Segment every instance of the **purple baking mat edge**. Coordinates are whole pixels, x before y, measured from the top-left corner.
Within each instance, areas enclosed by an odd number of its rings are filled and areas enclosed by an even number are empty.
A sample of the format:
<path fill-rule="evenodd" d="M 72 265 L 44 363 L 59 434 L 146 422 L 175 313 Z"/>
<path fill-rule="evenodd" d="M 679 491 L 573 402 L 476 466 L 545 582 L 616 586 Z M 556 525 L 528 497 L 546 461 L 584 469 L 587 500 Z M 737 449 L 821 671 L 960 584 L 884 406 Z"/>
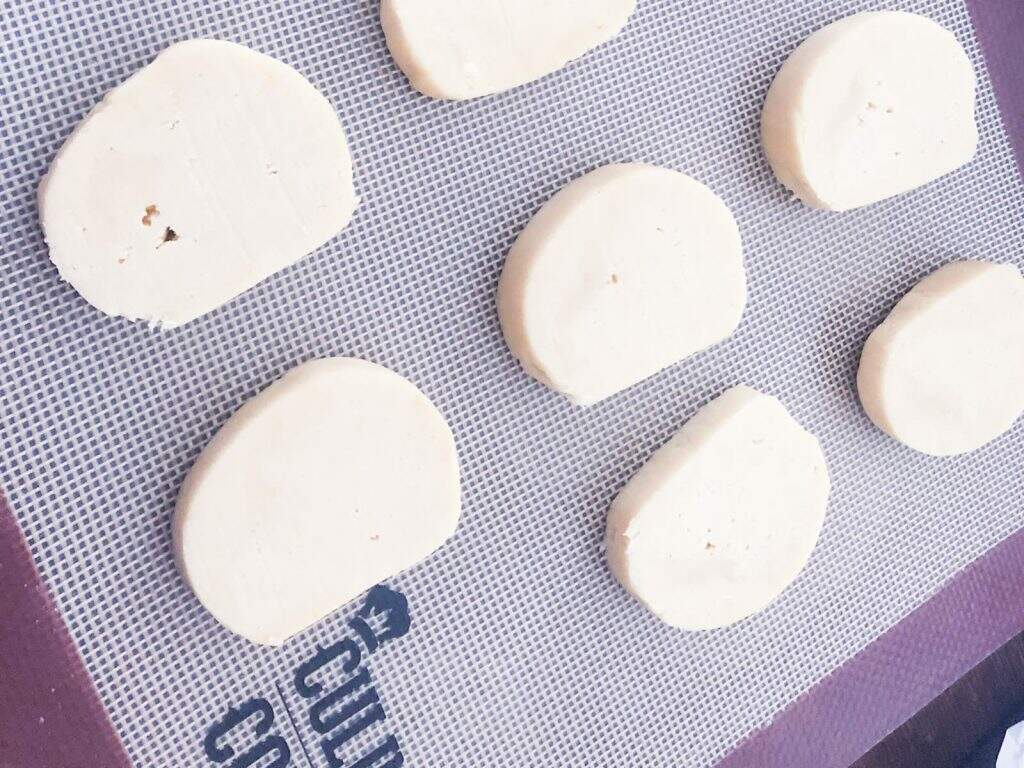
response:
<path fill-rule="evenodd" d="M 6 500 L 0 494 L 0 768 L 130 768 L 130 764 L 93 687 L 92 682 L 38 572 Z"/>
<path fill-rule="evenodd" d="M 770 725 L 752 735 L 720 763 L 717 768 L 847 768 L 969 670 L 1024 629 L 1024 529 L 1006 539 L 944 585 L 936 595 L 816 685 L 776 717 Z"/>
<path fill-rule="evenodd" d="M 1024 175 L 1024 0 L 965 0 L 984 54 L 987 67 L 997 98 L 1005 127 L 1023 177 Z"/>
<path fill-rule="evenodd" d="M 1004 541 L 945 584 L 935 596 L 816 685 L 730 753 L 716 768 L 847 768 L 959 678 L 1024 629 L 1024 533 L 1024 529 Z M 1007 134 L 1024 178 L 1024 0 L 966 0 L 997 98 Z"/>
<path fill-rule="evenodd" d="M 968 670 L 1024 628 L 1024 600 L 1016 587 L 1024 578 L 1024 530 L 1006 540 L 954 578 L 938 594 L 798 699 L 769 725 L 751 736 L 719 764 L 718 768 L 782 768 L 846 768 Z M 129 763 L 70 638 L 31 559 L 31 555 L 0 490 L 0 649 L 0 768 L 129 768 Z M 1019 166 L 1024 176 L 1024 6 L 1024 0 L 966 0 Z M 942 649 L 946 653 L 921 656 L 920 647 L 938 648 L 935 637 L 953 637 Z"/>

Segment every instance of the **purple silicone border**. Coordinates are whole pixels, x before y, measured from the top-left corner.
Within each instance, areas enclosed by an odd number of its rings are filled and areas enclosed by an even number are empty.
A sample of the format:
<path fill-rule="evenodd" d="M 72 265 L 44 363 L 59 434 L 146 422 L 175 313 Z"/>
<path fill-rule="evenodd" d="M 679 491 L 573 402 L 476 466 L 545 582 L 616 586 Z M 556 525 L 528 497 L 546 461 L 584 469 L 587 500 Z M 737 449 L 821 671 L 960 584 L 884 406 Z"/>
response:
<path fill-rule="evenodd" d="M 719 764 L 719 768 L 846 768 L 977 664 L 1024 629 L 1024 529 L 1005 540 L 947 583 L 939 593 L 847 662 L 777 716 L 771 724 L 748 739 Z"/>
<path fill-rule="evenodd" d="M 993 84 L 1006 130 L 1017 159 L 1018 165 L 1024 177 L 1024 0 L 965 0 L 982 48 L 990 78 Z"/>
<path fill-rule="evenodd" d="M 130 768 L 130 764 L 100 702 L 77 651 L 32 561 L 32 557 L 4 498 L 0 495 L 0 676 L 0 768 Z"/>
<path fill-rule="evenodd" d="M 781 713 L 768 726 L 756 732 L 718 764 L 718 768 L 847 768 L 982 660 L 1024 629 L 1024 529 L 991 550 L 941 588 L 938 594 L 811 689 Z M 966 0 L 1010 141 L 1024 178 L 1024 0 Z M 923 655 L 920 648 L 934 649 Z"/>

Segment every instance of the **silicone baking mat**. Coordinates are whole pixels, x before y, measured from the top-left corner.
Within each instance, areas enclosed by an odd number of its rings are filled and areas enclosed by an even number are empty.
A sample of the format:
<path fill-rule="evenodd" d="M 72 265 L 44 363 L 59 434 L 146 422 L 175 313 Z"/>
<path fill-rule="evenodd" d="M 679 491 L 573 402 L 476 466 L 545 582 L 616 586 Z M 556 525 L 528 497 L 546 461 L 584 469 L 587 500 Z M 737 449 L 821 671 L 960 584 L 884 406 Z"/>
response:
<path fill-rule="evenodd" d="M 707 765 L 924 601 L 941 583 L 1023 524 L 1024 425 L 968 457 L 940 460 L 915 454 L 875 430 L 858 406 L 853 379 L 863 341 L 900 295 L 937 266 L 960 257 L 1024 263 L 1024 192 L 966 9 L 959 0 L 913 0 L 895 3 L 805 0 L 643 0 L 622 36 L 554 76 L 509 93 L 468 103 L 439 103 L 417 95 L 396 69 L 385 48 L 374 0 L 287 2 L 4 2 L 0 59 L 3 149 L 0 158 L 0 483 L 118 733 L 136 766 L 395 766 L 426 766 Z M 293 64 L 332 100 L 348 132 L 362 204 L 350 228 L 321 250 L 225 307 L 177 331 L 162 332 L 104 317 L 79 298 L 49 263 L 36 217 L 35 188 L 61 142 L 93 104 L 172 41 L 199 36 L 233 39 Z M 356 355 L 386 365 L 415 381 L 443 411 L 456 433 L 463 472 L 464 515 L 457 536 L 433 557 L 370 596 L 377 615 L 359 623 L 356 602 L 278 649 L 259 649 L 223 630 L 203 611 L 174 570 L 168 524 L 179 484 L 200 449 L 239 405 L 298 362 L 324 355 Z M 750 295 L 742 326 L 731 339 L 595 407 L 577 409 L 522 374 L 501 340 L 493 296 L 505 252 L 531 215 L 564 183 L 604 163 L 632 159 L 680 169 L 708 183 L 732 207 L 744 236 Z M 834 484 L 827 524 L 807 570 L 770 610 L 729 629 L 696 634 L 665 627 L 619 588 L 606 569 L 600 547 L 607 505 L 624 482 L 699 406 L 738 381 L 775 393 L 823 443 Z M 973 164 L 918 191 L 839 216 L 803 208 L 773 180 L 758 146 L 758 117 L 767 87 L 787 53 L 814 29 L 857 10 L 894 6 L 926 14 L 956 32 L 978 69 L 981 145 Z"/>

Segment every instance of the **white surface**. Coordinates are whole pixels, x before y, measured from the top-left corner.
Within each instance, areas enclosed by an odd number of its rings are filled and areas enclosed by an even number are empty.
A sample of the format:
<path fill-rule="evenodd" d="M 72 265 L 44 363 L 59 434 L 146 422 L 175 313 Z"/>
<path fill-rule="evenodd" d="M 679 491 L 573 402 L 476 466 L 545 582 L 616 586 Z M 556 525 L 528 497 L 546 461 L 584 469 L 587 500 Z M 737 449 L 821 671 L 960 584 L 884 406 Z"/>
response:
<path fill-rule="evenodd" d="M 975 74 L 970 61 L 955 36 L 932 20 L 905 11 L 865 12 L 842 19 L 815 32 L 790 55 L 770 87 L 762 116 L 763 145 L 769 161 L 779 180 L 809 206 L 841 211 L 866 205 L 919 187 L 963 165 L 974 156 L 978 139 L 975 118 Z"/>
<path fill-rule="evenodd" d="M 996 761 L 995 768 L 1024 768 L 1024 721 L 1008 729 Z"/>
<path fill-rule="evenodd" d="M 294 369 L 235 413 L 200 455 L 181 490 L 173 522 L 175 553 L 182 572 L 204 606 L 229 629 L 259 644 L 278 645 L 382 580 L 392 576 L 426 558 L 456 531 L 460 509 L 459 471 L 453 435 L 439 412 L 413 384 L 383 367 L 350 357 L 312 361 Z"/>
<path fill-rule="evenodd" d="M 861 402 L 872 421 L 891 436 L 917 450 L 931 455 L 946 456 L 975 450 L 1008 430 L 1024 410 L 1024 278 L 1015 265 L 976 261 L 949 263 L 920 282 L 897 304 L 885 321 L 870 335 L 861 358 L 857 380 Z"/>
<path fill-rule="evenodd" d="M 606 535 L 608 564 L 622 585 L 667 624 L 686 629 L 701 630 L 727 626 L 765 608 L 796 578 L 809 559 L 824 522 L 830 486 L 827 466 L 817 439 L 797 424 L 778 400 L 743 385 L 729 390 L 697 412 L 670 441 L 657 451 L 616 497 L 609 514 Z"/>
<path fill-rule="evenodd" d="M 235 43 L 195 39 L 168 47 L 150 64 L 109 93 L 64 143 L 39 189 L 39 212 L 53 263 L 86 300 L 108 315 L 145 320 L 171 329 L 216 308 L 322 245 L 347 225 L 358 202 L 353 188 L 351 160 L 342 128 L 331 104 L 293 68 Z"/>
<path fill-rule="evenodd" d="M 739 324 L 747 296 L 741 239 L 735 220 L 721 199 L 705 186 L 684 174 L 649 165 L 622 164 L 603 167 L 569 184 L 544 205 L 515 242 L 507 258 L 499 284 L 498 309 L 505 339 L 528 373 L 580 405 L 592 405 L 729 336 Z"/>
<path fill-rule="evenodd" d="M 636 6 L 635 0 L 457 0 L 381 0 L 381 20 L 392 56 L 417 90 L 430 97 L 459 100 L 501 92 L 546 76 L 615 36 L 622 30 Z"/>

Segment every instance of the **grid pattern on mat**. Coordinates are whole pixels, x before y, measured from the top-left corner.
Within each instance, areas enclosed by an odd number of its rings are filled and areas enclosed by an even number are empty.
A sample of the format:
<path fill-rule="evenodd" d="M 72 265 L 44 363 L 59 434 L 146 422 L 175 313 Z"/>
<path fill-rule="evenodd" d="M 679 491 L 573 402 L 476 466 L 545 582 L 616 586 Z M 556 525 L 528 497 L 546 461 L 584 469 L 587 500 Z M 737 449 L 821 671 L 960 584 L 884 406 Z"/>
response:
<path fill-rule="evenodd" d="M 962 257 L 1024 262 L 1024 194 L 966 11 L 959 0 L 904 0 L 896 6 L 928 14 L 957 33 L 980 72 L 981 151 L 969 167 L 914 193 L 842 216 L 815 212 L 793 202 L 772 178 L 758 147 L 758 115 L 767 86 L 788 51 L 824 22 L 884 4 L 857 0 L 643 1 L 622 36 L 552 77 L 497 97 L 453 105 L 415 95 L 386 54 L 374 0 L 125 1 L 5 2 L 0 23 L 0 207 L 0 476 L 39 565 L 129 752 L 138 766 L 204 766 L 202 731 L 227 706 L 287 683 L 296 663 L 345 630 L 342 611 L 278 650 L 258 649 L 218 628 L 176 575 L 169 548 L 169 519 L 178 485 L 199 450 L 237 406 L 300 361 L 323 355 L 361 355 L 416 381 L 444 412 L 457 436 L 464 476 L 464 515 L 457 537 L 433 558 L 392 581 L 411 601 L 413 629 L 373 657 L 373 678 L 410 766 L 706 765 L 925 599 L 948 577 L 1021 525 L 1024 426 L 966 458 L 939 460 L 914 454 L 874 430 L 858 406 L 852 380 L 862 342 L 901 294 L 938 265 Z M 347 130 L 363 202 L 350 228 L 324 248 L 213 314 L 171 333 L 102 317 L 56 277 L 36 222 L 35 187 L 61 142 L 95 101 L 173 41 L 197 36 L 221 37 L 249 45 L 294 65 L 333 101 Z M 565 182 L 609 161 L 645 160 L 681 170 L 707 182 L 734 209 L 744 237 L 750 296 L 742 327 L 731 339 L 591 409 L 579 410 L 526 377 L 508 354 L 497 326 L 493 296 L 504 253 L 534 211 Z M 693 635 L 665 627 L 619 589 L 603 564 L 600 545 L 608 503 L 630 474 L 702 404 L 738 381 L 775 393 L 823 443 L 835 485 L 826 527 L 808 570 L 769 611 L 729 629 Z M 313 744 L 301 710 L 296 724 Z"/>

